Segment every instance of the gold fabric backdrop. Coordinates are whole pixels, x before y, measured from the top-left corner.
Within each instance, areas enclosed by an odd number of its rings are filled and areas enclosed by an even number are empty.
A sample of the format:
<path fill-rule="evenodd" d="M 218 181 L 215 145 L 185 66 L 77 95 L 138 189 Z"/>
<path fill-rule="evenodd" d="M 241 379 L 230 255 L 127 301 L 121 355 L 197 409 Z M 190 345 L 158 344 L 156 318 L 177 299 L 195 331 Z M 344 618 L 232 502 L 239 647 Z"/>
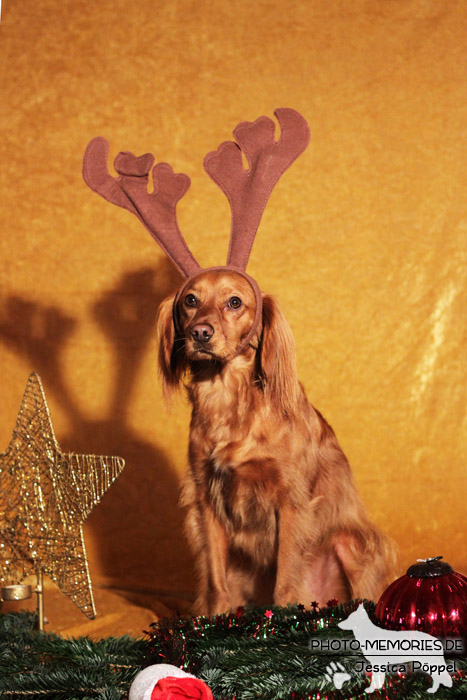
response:
<path fill-rule="evenodd" d="M 182 515 L 177 506 L 179 481 L 185 467 L 189 411 L 182 395 L 169 411 L 162 399 L 156 364 L 155 320 L 158 304 L 180 281 L 174 269 L 134 216 L 103 201 L 84 186 L 81 176 L 82 155 L 89 140 L 98 134 L 110 139 L 113 157 L 118 151 L 149 152 L 192 178 L 192 187 L 179 205 L 180 226 L 194 255 L 204 267 L 224 263 L 228 244 L 229 212 L 227 201 L 201 168 L 204 155 L 230 136 L 234 126 L 285 105 L 299 110 L 311 124 L 311 145 L 279 182 L 263 217 L 248 269 L 264 291 L 277 295 L 295 336 L 300 376 L 311 400 L 328 418 L 351 462 L 357 482 L 372 518 L 396 540 L 401 550 L 400 573 L 417 558 L 443 554 L 455 569 L 466 571 L 466 299 L 466 54 L 467 11 L 463 0 L 299 0 L 295 2 L 204 0 L 104 0 L 94 3 L 77 0 L 4 0 L 0 30 L 0 190 L 1 250 L 0 363 L 2 383 L 0 450 L 8 446 L 28 374 L 34 369 L 41 375 L 61 449 L 123 456 L 128 466 L 84 526 L 91 574 L 112 633 L 141 629 L 157 612 L 176 607 L 186 611 L 194 586 L 193 564 L 182 534 Z M 93 626 L 62 595 L 56 616 L 48 614 L 55 629 L 90 630 Z M 124 597 L 129 602 L 117 625 L 114 606 Z"/>

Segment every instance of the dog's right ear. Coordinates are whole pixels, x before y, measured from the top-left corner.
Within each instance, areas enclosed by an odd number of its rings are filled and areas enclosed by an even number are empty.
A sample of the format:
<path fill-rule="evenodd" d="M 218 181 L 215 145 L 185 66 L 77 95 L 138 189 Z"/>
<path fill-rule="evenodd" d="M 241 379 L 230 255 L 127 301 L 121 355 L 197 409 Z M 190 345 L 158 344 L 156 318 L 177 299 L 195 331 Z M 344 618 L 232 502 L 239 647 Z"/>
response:
<path fill-rule="evenodd" d="M 173 308 L 175 297 L 175 293 L 167 298 L 160 304 L 157 322 L 157 330 L 159 341 L 159 351 L 158 355 L 159 365 L 159 370 L 162 381 L 163 392 L 166 399 L 168 399 L 173 390 L 178 388 L 180 382 L 186 366 L 186 359 L 184 349 L 184 343 L 182 338 L 177 338 L 174 326 L 173 313 Z"/>

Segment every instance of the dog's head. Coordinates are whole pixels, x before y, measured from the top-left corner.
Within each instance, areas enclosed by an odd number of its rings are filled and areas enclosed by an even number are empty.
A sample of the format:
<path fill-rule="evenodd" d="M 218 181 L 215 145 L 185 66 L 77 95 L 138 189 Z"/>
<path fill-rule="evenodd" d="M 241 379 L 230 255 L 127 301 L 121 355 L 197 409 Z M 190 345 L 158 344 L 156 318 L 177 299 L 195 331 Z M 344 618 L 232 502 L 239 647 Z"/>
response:
<path fill-rule="evenodd" d="M 296 400 L 296 375 L 294 345 L 292 333 L 274 298 L 260 293 L 253 280 L 241 273 L 224 268 L 204 271 L 184 285 L 176 294 L 169 297 L 161 304 L 158 317 L 159 351 L 159 365 L 165 393 L 178 386 L 185 372 L 193 370 L 198 373 L 203 366 L 219 372 L 238 357 L 243 358 L 242 366 L 248 368 L 255 375 L 258 382 L 287 411 Z"/>
<path fill-rule="evenodd" d="M 224 362 L 240 353 L 246 341 L 254 339 L 258 305 L 261 306 L 261 299 L 245 275 L 229 270 L 223 270 L 207 270 L 188 281 L 177 295 L 173 312 L 175 326 L 184 340 L 184 351 L 189 362 L 211 359 L 220 362 Z"/>

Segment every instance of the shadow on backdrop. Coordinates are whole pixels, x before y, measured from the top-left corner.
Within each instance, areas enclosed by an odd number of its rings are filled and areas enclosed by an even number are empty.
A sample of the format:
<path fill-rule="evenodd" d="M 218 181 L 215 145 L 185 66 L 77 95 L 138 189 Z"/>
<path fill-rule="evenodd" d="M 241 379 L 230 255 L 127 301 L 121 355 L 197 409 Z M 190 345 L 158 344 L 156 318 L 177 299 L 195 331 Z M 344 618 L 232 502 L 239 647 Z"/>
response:
<path fill-rule="evenodd" d="M 65 347 L 77 325 L 76 320 L 57 307 L 43 305 L 13 296 L 7 298 L 0 316 L 0 338 L 41 376 L 46 396 L 54 396 L 68 417 L 71 427 L 70 435 L 56 436 L 63 451 L 100 454 L 119 455 L 125 459 L 126 468 L 87 520 L 86 531 L 92 539 L 88 550 L 97 553 L 101 576 L 108 587 L 121 590 L 126 597 L 137 604 L 148 605 L 147 596 L 157 597 L 171 607 L 171 600 L 188 602 L 193 592 L 180 582 L 194 581 L 193 563 L 183 535 L 183 514 L 178 506 L 179 480 L 173 467 L 163 451 L 128 424 L 129 410 L 142 361 L 150 343 L 155 344 L 155 327 L 158 307 L 163 298 L 179 285 L 180 278 L 169 262 L 164 260 L 158 268 L 148 268 L 125 273 L 115 288 L 104 293 L 91 310 L 93 315 L 110 343 L 115 356 L 115 374 L 105 415 L 100 420 L 90 419 L 82 410 L 67 381 L 62 358 Z M 154 431 L 157 436 L 157 416 L 154 416 Z M 161 391 L 159 386 L 154 386 L 154 395 Z"/>

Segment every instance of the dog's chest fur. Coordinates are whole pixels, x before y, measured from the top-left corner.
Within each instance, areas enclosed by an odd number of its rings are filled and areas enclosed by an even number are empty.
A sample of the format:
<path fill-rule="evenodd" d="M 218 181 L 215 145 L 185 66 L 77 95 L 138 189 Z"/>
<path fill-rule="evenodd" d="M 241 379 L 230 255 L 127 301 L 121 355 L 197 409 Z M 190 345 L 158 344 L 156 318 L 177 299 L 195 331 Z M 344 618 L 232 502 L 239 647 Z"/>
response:
<path fill-rule="evenodd" d="M 260 565 L 268 565 L 274 559 L 277 543 L 277 499 L 274 495 L 275 488 L 269 485 L 275 481 L 274 465 L 253 460 L 243 465 L 225 465 L 217 463 L 214 459 L 210 459 L 204 464 L 206 497 L 219 521 L 223 526 L 231 546 L 247 554 Z"/>
<path fill-rule="evenodd" d="M 217 517 L 227 528 L 232 534 L 243 530 L 252 531 L 263 530 L 265 526 L 269 526 L 270 522 L 275 515 L 276 504 L 269 494 L 268 482 L 272 481 L 272 476 L 267 474 L 267 469 L 257 464 L 252 464 L 247 467 L 241 466 L 226 466 L 217 464 L 214 460 L 209 460 L 206 465 L 206 486 L 207 496 Z"/>
<path fill-rule="evenodd" d="M 221 387 L 216 387 L 217 391 L 208 393 L 201 390 L 191 395 L 193 410 L 190 433 L 190 462 L 194 481 L 225 530 L 231 545 L 251 555 L 258 563 L 267 564 L 273 558 L 276 546 L 277 514 L 281 489 L 280 470 L 273 456 L 273 449 L 264 432 L 264 407 L 251 406 L 251 389 L 244 395 L 241 384 L 236 392 L 223 392 Z M 234 396 L 235 400 L 228 398 Z"/>

